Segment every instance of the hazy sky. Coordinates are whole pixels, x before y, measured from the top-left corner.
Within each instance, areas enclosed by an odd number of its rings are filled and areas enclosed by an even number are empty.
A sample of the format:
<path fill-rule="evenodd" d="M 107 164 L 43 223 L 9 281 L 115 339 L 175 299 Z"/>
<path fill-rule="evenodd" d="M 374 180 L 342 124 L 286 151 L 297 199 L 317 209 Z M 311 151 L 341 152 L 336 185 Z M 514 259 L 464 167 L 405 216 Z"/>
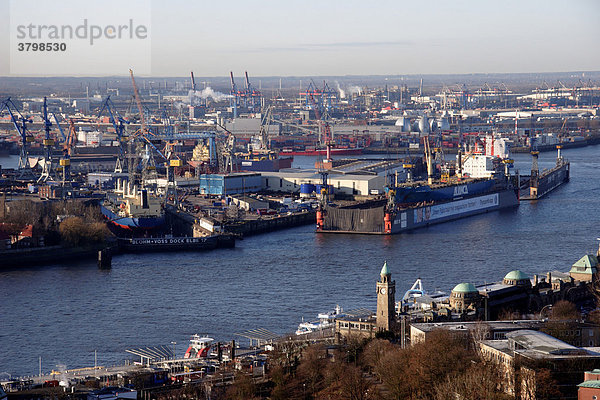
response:
<path fill-rule="evenodd" d="M 246 70 L 253 76 L 281 75 L 286 76 L 297 75 L 402 74 L 508 72 L 550 72 L 584 70 L 600 70 L 600 0 L 485 1 L 481 0 L 380 1 L 330 0 L 227 1 L 147 0 L 151 6 L 152 76 L 186 76 L 191 69 L 199 76 L 224 76 L 232 69 L 237 76 Z M 120 62 L 135 64 L 126 58 Z M 57 7 L 56 13 L 68 12 Z M 96 2 L 79 1 L 82 5 Z"/>

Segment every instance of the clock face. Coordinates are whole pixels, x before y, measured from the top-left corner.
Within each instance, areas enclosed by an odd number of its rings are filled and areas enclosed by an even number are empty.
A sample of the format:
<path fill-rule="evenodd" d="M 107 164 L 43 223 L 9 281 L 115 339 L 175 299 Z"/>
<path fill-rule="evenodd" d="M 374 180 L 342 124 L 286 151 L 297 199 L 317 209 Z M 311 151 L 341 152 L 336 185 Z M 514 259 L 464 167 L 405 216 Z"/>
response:
<path fill-rule="evenodd" d="M 381 294 L 385 294 L 384 295 L 386 294 L 386 289 L 384 288 L 381 289 Z"/>

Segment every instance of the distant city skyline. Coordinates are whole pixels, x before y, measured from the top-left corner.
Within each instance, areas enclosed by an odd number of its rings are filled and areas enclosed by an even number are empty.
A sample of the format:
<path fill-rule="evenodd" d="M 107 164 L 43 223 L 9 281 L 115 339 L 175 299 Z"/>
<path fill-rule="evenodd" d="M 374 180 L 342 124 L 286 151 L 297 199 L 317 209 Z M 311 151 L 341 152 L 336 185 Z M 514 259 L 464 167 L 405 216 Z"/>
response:
<path fill-rule="evenodd" d="M 186 76 L 191 69 L 199 76 L 226 76 L 231 70 L 238 75 L 247 70 L 253 76 L 308 76 L 442 74 L 590 71 L 600 70 L 600 23 L 600 2 L 589 0 L 565 1 L 549 0 L 487 2 L 467 0 L 459 1 L 382 1 L 375 3 L 353 0 L 324 2 L 313 0 L 276 2 L 272 1 L 247 2 L 236 0 L 225 2 L 194 2 L 183 0 L 164 2 L 153 0 L 151 4 L 151 68 L 141 68 L 140 76 Z M 105 66 L 106 74 L 94 70 L 93 76 L 127 74 L 129 66 L 134 67 L 141 61 L 121 56 L 118 60 L 108 60 Z M 92 66 L 82 60 L 64 66 L 65 74 L 83 77 Z M 0 75 L 19 76 L 18 71 L 10 71 L 5 57 L 0 57 Z M 0 28 L 0 45 L 4 53 L 8 52 L 8 29 Z M 5 15 L 9 14 L 9 0 L 0 0 L 0 11 Z M 56 15 L 71 12 L 60 8 L 61 1 L 56 1 Z"/>

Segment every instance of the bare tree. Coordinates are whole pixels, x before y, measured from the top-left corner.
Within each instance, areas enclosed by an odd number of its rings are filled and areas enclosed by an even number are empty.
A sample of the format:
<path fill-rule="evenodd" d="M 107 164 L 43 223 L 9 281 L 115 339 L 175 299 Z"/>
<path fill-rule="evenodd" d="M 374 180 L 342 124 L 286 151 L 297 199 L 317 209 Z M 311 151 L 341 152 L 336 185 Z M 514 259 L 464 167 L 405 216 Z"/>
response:
<path fill-rule="evenodd" d="M 388 341 L 383 339 L 374 339 L 367 344 L 363 352 L 362 359 L 362 363 L 371 371 L 375 371 L 380 364 L 383 357 L 397 347 L 393 345 Z M 381 380 L 381 376 L 378 374 L 375 375 Z"/>
<path fill-rule="evenodd" d="M 510 396 L 501 392 L 501 388 L 502 378 L 501 373 L 497 365 L 480 362 L 472 365 L 462 373 L 448 375 L 445 380 L 435 385 L 435 399 L 440 400 L 445 400 L 449 398 L 466 399 L 475 399 L 502 400 L 511 398 Z"/>

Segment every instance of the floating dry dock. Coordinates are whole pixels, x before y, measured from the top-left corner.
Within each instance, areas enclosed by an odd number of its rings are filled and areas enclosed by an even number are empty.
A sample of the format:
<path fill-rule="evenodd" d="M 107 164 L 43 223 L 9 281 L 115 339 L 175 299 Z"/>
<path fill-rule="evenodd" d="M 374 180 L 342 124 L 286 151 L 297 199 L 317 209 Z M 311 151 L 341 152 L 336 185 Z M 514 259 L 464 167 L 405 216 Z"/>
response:
<path fill-rule="evenodd" d="M 533 159 L 529 190 L 529 193 L 521 196 L 520 200 L 537 200 L 543 197 L 564 183 L 568 182 L 570 178 L 570 163 L 562 157 L 560 153 L 562 146 L 557 146 L 558 154 L 556 162 L 556 166 L 549 170 L 542 171 L 540 175 L 537 162 L 539 152 L 536 151 L 532 152 Z"/>

